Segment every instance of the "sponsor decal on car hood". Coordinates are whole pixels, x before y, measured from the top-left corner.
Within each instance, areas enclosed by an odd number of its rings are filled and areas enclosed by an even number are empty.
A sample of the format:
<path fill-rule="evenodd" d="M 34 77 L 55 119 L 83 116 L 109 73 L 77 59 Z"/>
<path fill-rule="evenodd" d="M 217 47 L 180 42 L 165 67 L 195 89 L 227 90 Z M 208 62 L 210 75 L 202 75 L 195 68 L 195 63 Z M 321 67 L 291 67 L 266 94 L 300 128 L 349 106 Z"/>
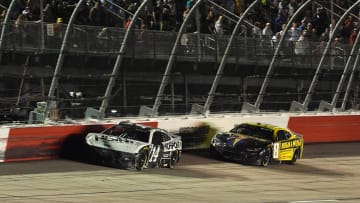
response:
<path fill-rule="evenodd" d="M 270 141 L 265 139 L 258 138 L 253 136 L 243 135 L 241 134 L 229 133 L 225 143 L 227 147 L 235 147 L 248 148 L 261 147 L 270 143 Z"/>
<path fill-rule="evenodd" d="M 112 136 L 106 135 L 99 133 L 91 133 L 87 135 L 86 140 L 87 144 L 94 147 L 111 150 L 124 152 L 131 153 L 136 153 L 139 148 L 143 146 L 148 145 L 148 143 L 130 139 L 120 138 L 116 136 Z"/>

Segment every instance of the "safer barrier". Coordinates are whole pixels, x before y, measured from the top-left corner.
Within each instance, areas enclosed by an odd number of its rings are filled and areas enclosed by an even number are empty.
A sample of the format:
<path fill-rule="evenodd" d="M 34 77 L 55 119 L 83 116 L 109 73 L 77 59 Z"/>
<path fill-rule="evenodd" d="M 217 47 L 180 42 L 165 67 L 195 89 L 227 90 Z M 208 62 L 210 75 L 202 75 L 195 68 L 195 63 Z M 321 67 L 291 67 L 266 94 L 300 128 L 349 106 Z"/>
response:
<path fill-rule="evenodd" d="M 329 114 L 313 115 L 277 114 L 254 115 L 232 114 L 215 115 L 208 117 L 199 116 L 169 117 L 151 118 L 153 119 L 126 119 L 134 122 L 161 128 L 182 136 L 184 149 L 190 149 L 207 148 L 211 137 L 215 134 L 221 131 L 226 131 L 230 129 L 235 125 L 244 122 L 259 122 L 272 124 L 288 128 L 303 135 L 305 143 L 345 142 L 360 141 L 360 113 L 334 115 Z M 0 162 L 7 162 L 46 159 L 56 158 L 64 152 L 68 157 L 85 156 L 89 155 L 84 142 L 85 135 L 89 132 L 99 132 L 111 125 L 119 122 L 122 120 L 113 120 L 107 123 L 85 124 L 51 125 L 11 126 L 2 126 L 0 129 Z"/>
<path fill-rule="evenodd" d="M 332 142 L 341 142 L 360 141 L 360 115 L 333 115 L 329 116 L 308 116 L 290 117 L 288 127 L 294 131 L 299 133 L 303 135 L 306 143 Z"/>
<path fill-rule="evenodd" d="M 25 126 L 21 127 L 17 126 L 13 127 L 5 127 L 0 130 L 0 162 L 9 162 L 20 161 L 37 160 L 50 159 L 59 157 L 59 155 L 65 153 L 68 157 L 70 155 L 75 156 L 84 155 L 86 151 L 85 144 L 85 137 L 88 132 L 100 132 L 115 123 L 108 123 L 106 124 L 90 124 L 52 125 Z M 144 122 L 141 124 L 149 125 L 157 128 L 157 122 Z"/>

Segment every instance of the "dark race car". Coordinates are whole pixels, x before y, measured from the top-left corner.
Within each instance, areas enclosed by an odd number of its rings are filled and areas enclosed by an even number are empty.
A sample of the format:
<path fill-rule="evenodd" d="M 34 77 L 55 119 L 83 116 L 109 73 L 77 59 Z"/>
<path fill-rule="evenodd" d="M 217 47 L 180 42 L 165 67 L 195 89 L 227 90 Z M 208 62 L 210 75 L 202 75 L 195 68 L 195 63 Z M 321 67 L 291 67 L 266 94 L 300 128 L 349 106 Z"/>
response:
<path fill-rule="evenodd" d="M 240 162 L 253 162 L 258 163 L 263 166 L 267 166 L 272 160 L 276 160 L 293 164 L 299 159 L 302 158 L 303 148 L 303 140 L 302 136 L 293 132 L 288 129 L 273 125 L 258 123 L 244 123 L 237 126 L 228 132 L 223 132 L 216 135 L 212 138 L 210 146 L 210 154 L 214 157 L 227 159 Z"/>
<path fill-rule="evenodd" d="M 90 146 L 94 148 L 103 159 L 111 159 L 112 163 L 117 163 L 126 168 L 135 168 L 139 170 L 146 168 L 164 167 L 173 168 L 179 160 L 181 155 L 182 145 L 181 138 L 162 129 L 151 127 L 133 123 L 122 122 L 109 128 L 100 133 L 89 133 L 86 137 L 86 143 Z"/>

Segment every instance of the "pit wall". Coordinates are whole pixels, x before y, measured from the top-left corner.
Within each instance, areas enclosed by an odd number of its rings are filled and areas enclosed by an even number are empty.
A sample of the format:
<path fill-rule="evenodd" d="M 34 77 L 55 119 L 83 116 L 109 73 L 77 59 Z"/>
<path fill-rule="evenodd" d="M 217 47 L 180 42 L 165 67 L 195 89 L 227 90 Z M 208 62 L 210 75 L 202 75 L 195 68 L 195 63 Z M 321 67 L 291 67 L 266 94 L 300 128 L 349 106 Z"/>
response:
<path fill-rule="evenodd" d="M 124 121 L 130 121 L 164 129 L 179 135 L 183 138 L 184 149 L 206 148 L 212 136 L 218 132 L 230 130 L 235 125 L 244 122 L 261 122 L 286 127 L 302 135 L 306 144 L 313 143 L 342 142 L 351 142 L 360 141 L 360 112 L 348 114 L 314 114 L 310 115 L 302 114 L 275 114 L 255 115 L 233 114 L 212 115 L 207 117 L 199 116 L 188 116 L 149 118 L 131 118 L 106 120 L 102 122 L 96 121 L 86 121 L 70 124 L 54 124 L 3 126 L 0 127 L 0 162 L 8 162 L 47 159 L 57 158 L 65 147 L 71 145 L 75 150 L 84 144 L 84 138 L 88 132 L 99 132 L 112 125 Z"/>

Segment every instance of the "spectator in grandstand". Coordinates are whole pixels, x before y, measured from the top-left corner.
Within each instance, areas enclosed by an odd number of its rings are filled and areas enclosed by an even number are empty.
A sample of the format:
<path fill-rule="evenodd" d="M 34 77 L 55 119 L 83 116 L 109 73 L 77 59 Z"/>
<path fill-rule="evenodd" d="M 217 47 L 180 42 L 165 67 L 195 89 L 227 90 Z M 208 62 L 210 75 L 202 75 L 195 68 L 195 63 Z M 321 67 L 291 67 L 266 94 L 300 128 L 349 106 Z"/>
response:
<path fill-rule="evenodd" d="M 51 45 L 49 46 L 55 46 L 52 48 L 60 48 L 61 46 L 62 41 L 64 33 L 63 20 L 62 18 L 57 18 L 56 22 L 57 23 L 53 24 L 53 33 L 50 39 L 51 41 Z"/>
<path fill-rule="evenodd" d="M 318 36 L 319 36 L 323 33 L 330 23 L 330 20 L 328 16 L 326 11 L 322 7 L 318 7 L 316 10 L 315 14 L 313 15 L 312 22 L 313 26 L 316 28 Z"/>
<path fill-rule="evenodd" d="M 216 21 L 215 24 L 215 33 L 218 35 L 222 35 L 224 34 L 224 30 L 223 23 L 224 18 L 221 14 Z"/>
<path fill-rule="evenodd" d="M 156 1 L 156 4 L 153 9 L 152 13 L 154 21 L 154 23 L 152 27 L 156 30 L 160 30 L 161 26 L 162 12 L 163 12 L 162 9 L 162 1 Z"/>
<path fill-rule="evenodd" d="M 129 16 L 126 21 L 124 27 L 126 29 L 128 29 L 130 25 L 131 21 L 131 17 Z"/>
<path fill-rule="evenodd" d="M 90 8 L 89 15 L 89 21 L 91 25 L 95 26 L 99 26 L 103 25 L 104 13 L 106 11 L 104 11 L 100 1 L 97 1 L 91 9 Z"/>
<path fill-rule="evenodd" d="M 297 61 L 301 63 L 304 63 L 306 60 L 306 56 L 309 56 L 311 53 L 311 48 L 310 43 L 308 39 L 308 35 L 307 30 L 304 30 L 299 38 L 295 43 L 295 47 L 294 52 L 296 55 L 298 60 Z"/>
<path fill-rule="evenodd" d="M 273 32 L 271 28 L 271 23 L 268 22 L 262 30 L 262 32 L 261 39 L 262 37 L 261 44 L 262 48 L 263 46 L 263 51 L 267 52 L 267 54 L 269 54 L 271 53 L 273 49 L 272 42 Z"/>
<path fill-rule="evenodd" d="M 330 57 L 331 61 L 330 68 L 330 70 L 333 70 L 334 68 L 334 64 L 337 63 L 344 63 L 345 55 L 345 48 L 343 42 L 342 44 L 342 39 L 339 35 L 338 37 L 335 37 L 335 38 L 331 44 L 330 51 L 330 55 L 334 57 Z"/>
<path fill-rule="evenodd" d="M 112 37 L 110 33 L 109 32 L 109 28 L 105 27 L 101 29 L 101 31 L 96 35 L 97 39 L 95 43 L 96 48 L 101 49 L 109 50 L 112 42 Z"/>
<path fill-rule="evenodd" d="M 156 29 L 155 28 L 155 19 L 153 14 L 152 11 L 148 10 L 150 11 L 147 11 L 147 15 L 146 15 L 144 23 L 146 24 L 147 29 L 152 30 Z"/>
<path fill-rule="evenodd" d="M 301 24 L 299 25 L 297 29 L 302 32 L 303 31 L 307 29 L 307 23 L 304 18 L 302 21 L 301 19 Z"/>
<path fill-rule="evenodd" d="M 287 19 L 285 18 L 284 17 L 281 13 L 277 13 L 277 15 L 274 20 L 274 32 L 278 32 L 282 29 L 282 25 L 287 22 Z"/>
<path fill-rule="evenodd" d="M 234 2 L 233 0 L 229 1 L 230 0 L 223 0 L 222 3 L 223 7 L 227 10 L 231 12 L 234 12 L 235 6 Z"/>
<path fill-rule="evenodd" d="M 177 14 L 175 0 L 167 0 L 165 1 L 167 5 L 168 5 L 170 10 L 169 14 L 172 18 L 176 19 L 176 12 Z"/>
<path fill-rule="evenodd" d="M 160 20 L 160 30 L 165 31 L 169 31 L 174 30 L 174 28 L 171 24 L 171 14 L 170 16 L 171 9 L 170 5 L 169 5 L 167 0 L 165 0 L 163 5 L 162 8 L 162 12 Z"/>
<path fill-rule="evenodd" d="M 181 45 L 185 46 L 185 50 L 184 53 L 187 54 L 194 52 L 194 50 L 192 46 L 193 42 L 193 33 L 197 31 L 196 26 L 195 18 L 192 16 L 190 16 L 190 18 L 187 22 L 185 29 L 185 33 L 183 35 L 182 34 Z M 188 16 L 190 9 L 191 8 L 186 8 L 183 14 L 183 19 L 184 19 Z"/>
<path fill-rule="evenodd" d="M 163 21 L 167 26 L 164 27 L 169 28 L 164 30 L 169 31 L 176 31 L 177 27 L 176 18 L 176 6 L 174 0 L 164 0 L 164 6 L 163 15 L 166 15 L 163 17 Z"/>
<path fill-rule="evenodd" d="M 287 23 L 290 17 L 289 18 L 288 8 L 286 7 L 282 9 L 280 9 L 282 10 L 278 12 L 282 15 L 281 16 L 282 20 L 286 23 Z"/>
<path fill-rule="evenodd" d="M 313 52 L 314 56 L 316 57 L 320 56 L 323 52 L 328 42 L 329 38 L 330 31 L 329 28 L 326 28 L 325 30 L 318 39 L 319 44 L 317 44 L 317 45 L 312 52 Z"/>
<path fill-rule="evenodd" d="M 242 0 L 234 0 L 234 13 L 238 15 L 239 15 L 243 12 L 244 8 L 244 1 Z"/>
<path fill-rule="evenodd" d="M 135 13 L 138 7 L 138 5 L 137 1 L 130 3 L 127 8 L 127 12 L 128 11 L 131 13 Z"/>
<path fill-rule="evenodd" d="M 271 44 L 273 48 L 274 49 L 275 49 L 280 39 L 281 35 L 281 33 L 280 32 L 276 32 L 275 34 L 271 39 Z"/>
<path fill-rule="evenodd" d="M 293 22 L 291 27 L 288 32 L 289 32 L 289 36 L 290 36 L 289 40 L 290 42 L 294 42 L 295 43 L 299 38 L 301 34 L 301 32 L 298 28 L 298 26 L 297 22 Z"/>
<path fill-rule="evenodd" d="M 213 10 L 209 9 L 207 15 L 205 23 L 205 27 L 206 27 L 204 32 L 206 33 L 204 34 L 211 34 L 215 33 L 215 26 L 214 21 L 215 23 L 215 18 Z"/>
<path fill-rule="evenodd" d="M 57 4 L 57 8 L 56 13 L 57 11 L 57 17 L 59 17 L 63 18 L 64 23 L 66 23 L 68 22 L 73 11 L 76 5 L 77 1 L 69 0 L 70 1 L 60 0 Z"/>
<path fill-rule="evenodd" d="M 282 0 L 278 0 L 277 2 L 279 3 L 275 6 L 278 8 L 278 13 L 281 13 L 285 11 L 282 9 L 287 8 L 286 4 L 287 3 Z M 288 13 L 287 11 L 286 13 Z"/>
<path fill-rule="evenodd" d="M 307 26 L 305 30 L 307 30 L 309 38 L 310 41 L 315 42 L 319 40 L 319 37 L 317 35 L 316 27 L 315 29 L 310 22 L 306 24 L 308 25 Z"/>
<path fill-rule="evenodd" d="M 330 33 L 330 29 L 328 28 L 325 29 L 325 30 L 321 35 L 319 39 L 320 42 L 328 42 Z"/>
<path fill-rule="evenodd" d="M 189 9 L 193 6 L 194 2 L 193 0 L 187 0 L 186 3 L 185 8 L 188 9 Z"/>
<path fill-rule="evenodd" d="M 33 14 L 31 12 L 29 7 L 27 5 L 24 10 L 23 9 L 22 14 L 26 16 L 27 21 L 33 20 Z"/>
<path fill-rule="evenodd" d="M 27 16 L 25 14 L 21 13 L 22 14 L 19 14 L 14 24 L 14 35 L 15 41 L 18 46 L 22 47 L 25 40 L 27 36 L 26 27 L 25 23 L 23 23 L 27 21 Z"/>
<path fill-rule="evenodd" d="M 194 16 L 191 16 L 186 25 L 185 30 L 186 33 L 193 33 L 197 31 L 196 21 Z M 186 8 L 183 13 L 183 21 L 186 18 L 190 11 L 190 8 Z"/>
<path fill-rule="evenodd" d="M 43 10 L 43 16 L 44 22 L 54 22 L 56 21 L 56 17 L 55 15 L 52 7 L 51 4 L 47 3 L 49 4 L 46 4 Z"/>
<path fill-rule="evenodd" d="M 265 39 L 271 39 L 273 35 L 273 32 L 271 28 L 271 23 L 267 22 L 269 23 L 266 23 L 266 24 L 262 31 L 262 37 Z"/>
<path fill-rule="evenodd" d="M 276 11 L 274 16 L 272 12 L 273 11 L 272 6 L 272 4 L 270 0 L 261 0 L 261 6 L 259 8 L 261 13 L 256 13 L 262 17 L 260 18 L 267 19 L 263 21 L 259 21 L 263 24 L 267 21 L 269 21 L 269 19 L 273 20 L 275 17 L 276 13 Z M 258 20 L 260 19 L 255 19 Z"/>
<path fill-rule="evenodd" d="M 357 36 L 358 32 L 356 28 L 353 28 L 352 32 L 349 37 L 349 45 L 352 46 L 353 46 Z"/>
<path fill-rule="evenodd" d="M 79 24 L 88 25 L 90 24 L 89 19 L 89 14 L 91 9 L 94 5 L 95 3 L 91 0 L 86 0 L 85 3 L 83 3 L 79 9 L 79 12 L 77 18 L 77 23 Z"/>
<path fill-rule="evenodd" d="M 297 2 L 294 0 L 290 0 L 290 1 L 287 5 L 289 17 L 292 17 L 294 14 L 297 8 Z"/>
<path fill-rule="evenodd" d="M 350 15 L 344 20 L 343 25 L 343 27 L 341 31 L 341 36 L 343 37 L 344 41 L 342 42 L 347 43 L 348 43 L 349 38 L 353 30 L 354 26 L 354 21 L 352 16 Z"/>
<path fill-rule="evenodd" d="M 252 36 L 255 38 L 261 38 L 262 34 L 262 31 L 260 22 L 256 22 L 255 21 L 254 26 L 252 29 Z"/>
<path fill-rule="evenodd" d="M 146 37 L 147 37 L 146 32 L 148 30 L 146 26 L 146 24 L 142 23 L 140 27 L 140 31 L 139 29 L 137 36 L 136 37 L 137 43 L 144 45 L 147 42 Z"/>
<path fill-rule="evenodd" d="M 288 54 L 293 52 L 293 48 L 290 42 L 289 43 L 290 34 L 289 32 L 285 32 L 286 30 L 285 29 L 287 24 L 283 23 L 285 24 L 282 24 L 282 29 L 280 30 L 278 38 L 280 39 L 283 35 L 285 35 L 285 33 L 286 33 L 286 36 L 284 38 L 283 44 L 281 49 L 280 54 L 284 56 Z"/>
<path fill-rule="evenodd" d="M 5 19 L 6 13 L 6 11 L 8 10 L 4 9 L 2 11 L 1 9 L 0 17 L 0 21 L 3 21 Z"/>

